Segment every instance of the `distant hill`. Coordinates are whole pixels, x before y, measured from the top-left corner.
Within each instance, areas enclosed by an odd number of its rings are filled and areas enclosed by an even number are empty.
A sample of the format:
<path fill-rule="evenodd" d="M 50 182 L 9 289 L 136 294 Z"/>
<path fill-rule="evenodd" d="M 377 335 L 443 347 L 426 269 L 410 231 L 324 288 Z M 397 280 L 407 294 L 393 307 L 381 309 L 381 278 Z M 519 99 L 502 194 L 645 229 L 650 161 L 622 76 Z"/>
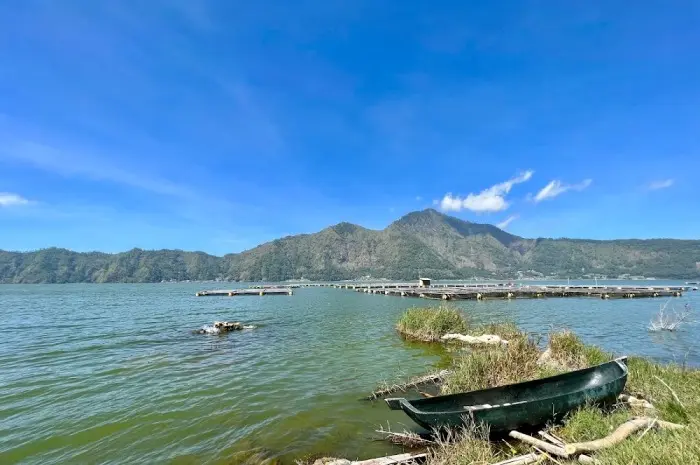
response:
<path fill-rule="evenodd" d="M 80 253 L 54 248 L 22 253 L 0 251 L 0 283 L 133 282 L 149 282 L 216 279 L 254 281 L 280 281 L 289 279 L 338 280 L 370 275 L 376 278 L 415 279 L 419 274 L 437 279 L 478 277 L 515 278 L 523 274 L 527 276 L 549 275 L 574 278 L 589 274 L 616 277 L 623 274 L 651 276 L 659 278 L 684 278 L 700 276 L 700 240 L 677 240 L 669 239 L 600 241 L 575 239 L 526 239 L 508 233 L 492 225 L 468 222 L 430 209 L 407 214 L 383 230 L 372 230 L 348 223 L 341 223 L 314 234 L 304 234 L 277 239 L 241 253 L 218 257 L 199 252 L 171 250 L 146 251 L 138 249 L 116 254 Z"/>

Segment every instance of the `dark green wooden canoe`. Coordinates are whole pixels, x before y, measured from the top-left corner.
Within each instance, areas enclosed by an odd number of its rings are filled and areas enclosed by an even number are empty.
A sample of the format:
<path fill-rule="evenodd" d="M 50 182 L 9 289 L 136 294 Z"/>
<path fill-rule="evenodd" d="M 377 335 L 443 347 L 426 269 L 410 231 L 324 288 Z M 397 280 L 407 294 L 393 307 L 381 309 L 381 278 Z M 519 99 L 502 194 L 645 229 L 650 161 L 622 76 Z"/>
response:
<path fill-rule="evenodd" d="M 542 425 L 551 420 L 556 420 L 572 410 L 587 403 L 594 403 L 598 404 L 615 401 L 622 391 L 626 383 L 628 371 L 625 357 L 613 361 L 589 368 L 542 379 L 471 392 L 414 400 L 399 398 L 385 399 L 390 408 L 396 410 L 401 409 L 417 423 L 427 429 L 486 424 L 492 433 L 501 433 L 516 429 Z"/>

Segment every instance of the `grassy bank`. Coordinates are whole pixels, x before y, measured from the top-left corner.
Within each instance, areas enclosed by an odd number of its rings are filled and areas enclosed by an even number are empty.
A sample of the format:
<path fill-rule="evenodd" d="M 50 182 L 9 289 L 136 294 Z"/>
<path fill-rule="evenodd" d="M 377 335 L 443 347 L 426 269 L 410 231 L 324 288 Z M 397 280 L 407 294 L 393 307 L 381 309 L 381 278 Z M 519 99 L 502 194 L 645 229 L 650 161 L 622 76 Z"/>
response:
<path fill-rule="evenodd" d="M 612 465 L 655 465 L 664 464 L 675 465 L 700 463 L 700 371 L 676 365 L 660 365 L 641 358 L 631 357 L 628 361 L 629 375 L 625 392 L 651 402 L 656 408 L 652 411 L 621 404 L 605 411 L 593 406 L 587 406 L 569 414 L 562 424 L 550 427 L 550 431 L 568 443 L 588 441 L 606 436 L 623 423 L 637 416 L 644 415 L 688 426 L 678 431 L 650 431 L 644 434 L 637 433 L 620 444 L 595 454 L 600 463 Z M 448 332 L 458 332 L 471 335 L 496 334 L 508 340 L 508 345 L 485 346 L 454 352 L 452 371 L 440 388 L 444 394 L 487 388 L 544 377 L 609 361 L 614 355 L 586 344 L 570 331 L 553 332 L 549 336 L 545 356 L 536 340 L 509 324 L 474 325 L 469 323 L 460 312 L 446 308 L 435 309 L 412 309 L 402 316 L 397 327 L 400 333 L 417 339 L 435 341 Z M 521 444 L 491 443 L 479 434 L 462 432 L 460 437 L 433 448 L 429 461 L 429 465 L 483 465 L 497 462 L 529 450 Z M 556 463 L 573 463 L 558 458 Z"/>

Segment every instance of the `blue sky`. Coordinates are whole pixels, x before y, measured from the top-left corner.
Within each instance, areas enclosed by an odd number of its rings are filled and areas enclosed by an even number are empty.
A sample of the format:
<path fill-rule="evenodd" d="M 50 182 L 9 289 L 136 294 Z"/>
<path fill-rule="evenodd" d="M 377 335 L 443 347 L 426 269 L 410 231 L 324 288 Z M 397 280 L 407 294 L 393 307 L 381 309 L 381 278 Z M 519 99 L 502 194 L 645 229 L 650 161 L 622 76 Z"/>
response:
<path fill-rule="evenodd" d="M 700 238 L 700 5 L 696 2 L 606 1 L 572 2 L 522 1 L 501 2 L 277 1 L 152 0 L 148 1 L 9 1 L 0 4 L 0 249 L 28 250 L 51 246 L 115 252 L 135 247 L 201 250 L 217 254 L 239 251 L 280 236 L 315 231 L 344 220 L 379 229 L 406 212 L 433 207 L 468 220 L 504 225 L 510 232 L 528 237 L 642 238 L 655 237 Z"/>

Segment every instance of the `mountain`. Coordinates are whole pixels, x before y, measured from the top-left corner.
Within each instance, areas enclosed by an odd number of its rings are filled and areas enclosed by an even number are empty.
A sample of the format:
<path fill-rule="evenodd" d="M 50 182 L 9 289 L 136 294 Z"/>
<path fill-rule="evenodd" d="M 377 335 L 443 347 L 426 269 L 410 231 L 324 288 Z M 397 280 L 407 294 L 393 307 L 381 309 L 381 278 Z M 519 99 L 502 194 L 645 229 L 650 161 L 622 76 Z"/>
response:
<path fill-rule="evenodd" d="M 377 278 L 414 279 L 420 274 L 436 279 L 478 277 L 513 278 L 523 275 L 548 275 L 573 278 L 588 274 L 615 276 L 623 274 L 653 276 L 659 278 L 686 278 L 700 275 L 700 240 L 678 240 L 668 239 L 599 241 L 575 239 L 526 239 L 508 233 L 492 225 L 468 222 L 429 209 L 407 214 L 382 230 L 372 230 L 348 223 L 341 223 L 313 234 L 304 234 L 277 239 L 241 253 L 217 257 L 201 252 L 187 252 L 176 250 L 145 251 L 138 249 L 116 254 L 94 252 L 80 253 L 54 248 L 22 253 L 0 251 L 0 283 L 129 282 L 159 282 L 165 280 L 212 280 L 277 281 L 302 278 L 321 280 L 351 279 L 367 275 Z"/>

